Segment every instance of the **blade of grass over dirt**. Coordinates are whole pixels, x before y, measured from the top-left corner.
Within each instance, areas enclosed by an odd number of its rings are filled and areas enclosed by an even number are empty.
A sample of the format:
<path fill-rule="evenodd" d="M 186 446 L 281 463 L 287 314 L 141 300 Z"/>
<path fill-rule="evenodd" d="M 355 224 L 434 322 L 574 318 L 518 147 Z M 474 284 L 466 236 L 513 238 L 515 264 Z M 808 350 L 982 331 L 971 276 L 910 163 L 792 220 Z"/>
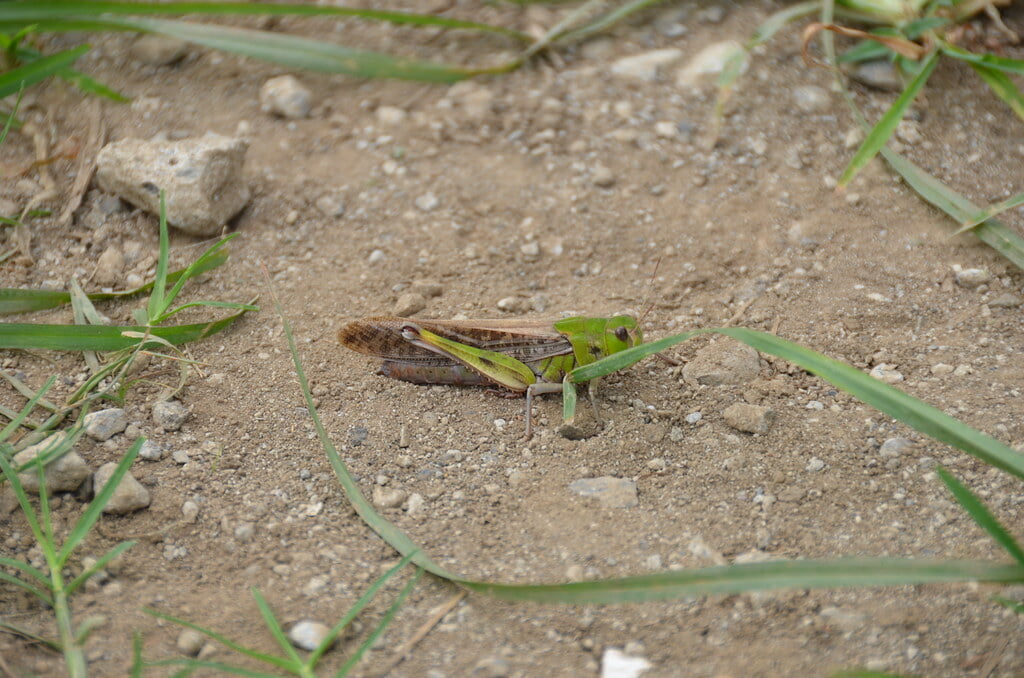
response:
<path fill-rule="evenodd" d="M 928 57 L 920 71 L 907 86 L 897 99 L 868 134 L 848 164 L 838 182 L 838 188 L 845 188 L 861 169 L 882 149 L 927 81 L 938 62 L 939 52 L 934 50 Z"/>
<path fill-rule="evenodd" d="M 573 371 L 568 377 L 575 383 L 581 383 L 620 370 L 643 358 L 690 339 L 700 334 L 717 333 L 732 337 L 762 352 L 778 356 L 822 378 L 882 412 L 940 441 L 951 445 L 1020 478 L 1024 478 L 1024 455 L 931 406 L 850 366 L 772 334 L 744 328 L 706 328 L 669 337 L 617 353 Z"/>
<path fill-rule="evenodd" d="M 380 52 L 352 48 L 297 36 L 235 27 L 142 17 L 103 16 L 95 19 L 81 20 L 67 19 L 48 22 L 40 27 L 50 30 L 123 30 L 162 34 L 204 46 L 294 68 L 334 74 L 340 73 L 363 78 L 390 78 L 439 83 L 450 83 L 480 74 L 502 72 L 503 67 L 488 69 L 474 69 L 447 65 L 429 61 L 399 57 Z"/>
<path fill-rule="evenodd" d="M 403 556 L 412 556 L 412 562 L 428 572 L 480 593 L 512 600 L 530 600 L 549 603 L 623 603 L 716 593 L 734 593 L 759 589 L 894 585 L 946 581 L 965 581 L 1024 582 L 1024 566 L 962 561 L 935 562 L 887 559 L 856 559 L 833 561 L 788 561 L 746 564 L 697 570 L 665 572 L 647 576 L 561 584 L 517 585 L 478 581 L 456 575 L 443 568 L 422 552 L 412 539 L 375 510 L 362 494 L 326 432 L 316 410 L 290 325 L 271 286 L 271 295 L 282 324 L 300 387 L 321 442 L 347 499 L 366 524 Z M 848 366 L 843 366 L 860 377 L 876 381 Z M 580 370 L 569 375 L 577 382 Z M 664 340 L 645 346 L 664 344 Z"/>
<path fill-rule="evenodd" d="M 1024 565 L 1024 551 L 1013 537 L 988 509 L 980 499 L 975 495 L 954 476 L 942 467 L 937 467 L 936 473 L 961 505 L 979 526 L 983 529 L 1019 563 Z"/>
<path fill-rule="evenodd" d="M 74 326 L 55 324 L 0 323 L 0 348 L 76 351 L 113 351 L 135 347 L 139 342 L 138 338 L 124 335 L 125 332 L 147 334 L 175 345 L 196 341 L 221 331 L 249 311 L 257 310 L 256 306 L 249 304 L 238 304 L 239 312 L 210 322 L 160 327 L 130 326 Z M 153 339 L 153 345 L 161 343 Z"/>
<path fill-rule="evenodd" d="M 39 311 L 57 307 L 70 303 L 70 293 L 64 291 L 31 289 L 0 288 L 0 315 Z M 167 274 L 166 279 L 168 283 L 175 284 L 187 271 L 192 276 L 196 276 L 218 267 L 228 260 L 229 254 L 226 250 L 220 250 L 207 257 L 198 259 L 193 265 Z M 94 302 L 135 296 L 150 291 L 153 287 L 155 281 L 150 281 L 139 287 L 125 291 L 105 293 L 91 293 L 86 296 Z"/>
<path fill-rule="evenodd" d="M 32 85 L 60 72 L 75 61 L 91 48 L 87 44 L 50 55 L 0 74 L 0 98 L 17 93 L 22 87 Z M 0 16 L 4 6 L 0 5 Z"/>
<path fill-rule="evenodd" d="M 305 16 L 346 17 L 404 25 L 490 32 L 508 36 L 525 43 L 531 42 L 532 38 L 527 34 L 505 27 L 428 14 L 307 4 L 303 5 L 271 3 L 225 2 L 83 2 L 79 0 L 16 0 L 7 3 L 0 15 L 6 21 L 38 25 L 44 30 L 48 29 L 47 21 L 63 21 L 70 17 L 98 17 L 104 15 L 174 15 L 191 14 L 196 15 Z"/>
<path fill-rule="evenodd" d="M 972 68 L 998 97 L 1020 118 L 1024 121 L 1024 96 L 1007 74 L 983 64 L 969 63 Z"/>
<path fill-rule="evenodd" d="M 959 223 L 969 222 L 973 216 L 983 210 L 907 159 L 887 148 L 883 148 L 881 152 L 885 159 L 922 198 L 947 214 Z M 989 219 L 975 227 L 971 231 L 981 240 L 1012 262 L 1020 269 L 1024 270 L 1024 238 L 1001 222 L 995 219 Z"/>

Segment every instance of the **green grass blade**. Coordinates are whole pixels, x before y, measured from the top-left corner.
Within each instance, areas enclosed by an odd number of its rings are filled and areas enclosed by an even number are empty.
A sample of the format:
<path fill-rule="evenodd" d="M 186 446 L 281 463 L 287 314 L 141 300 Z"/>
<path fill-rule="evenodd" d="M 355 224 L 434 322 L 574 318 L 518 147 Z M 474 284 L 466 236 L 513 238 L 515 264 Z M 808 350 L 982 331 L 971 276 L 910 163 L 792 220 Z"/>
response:
<path fill-rule="evenodd" d="M 12 24 L 36 23 L 44 30 L 51 30 L 48 22 L 64 20 L 69 16 L 100 18 L 104 15 L 173 15 L 194 14 L 226 16 L 230 15 L 297 16 L 311 17 L 316 16 L 346 17 L 404 25 L 450 29 L 457 29 L 502 34 L 528 44 L 532 39 L 527 34 L 504 27 L 434 15 L 395 11 L 312 5 L 296 5 L 276 3 L 257 4 L 246 2 L 83 2 L 79 0 L 48 0 L 44 3 L 37 0 L 16 0 L 6 3 L 0 17 Z"/>
<path fill-rule="evenodd" d="M 986 65 L 975 63 L 969 64 L 995 94 L 1020 118 L 1024 121 L 1024 97 L 1013 81 L 1003 72 Z"/>
<path fill-rule="evenodd" d="M 168 308 L 174 301 L 189 279 L 199 274 L 196 271 L 200 269 L 203 262 L 207 259 L 213 256 L 230 242 L 238 234 L 232 234 L 219 241 L 209 248 L 190 265 L 184 269 L 182 275 L 175 280 L 170 292 L 166 293 L 164 301 L 164 309 Z M 161 322 L 167 315 L 163 312 L 159 317 L 151 316 L 155 323 Z M 166 274 L 163 281 L 167 281 Z M 161 209 L 163 213 L 163 206 Z"/>
<path fill-rule="evenodd" d="M 0 581 L 6 582 L 14 586 L 22 589 L 34 595 L 42 600 L 47 606 L 53 606 L 53 598 L 49 593 L 19 578 L 2 571 L 0 571 Z M 17 562 L 11 559 L 5 558 L 0 558 L 0 565 L 14 567 Z"/>
<path fill-rule="evenodd" d="M 295 648 L 289 640 L 273 612 L 256 587 L 251 587 L 250 591 L 254 598 L 258 609 L 266 625 L 275 639 L 291 661 L 290 671 L 297 673 L 302 664 L 302 661 Z"/>
<path fill-rule="evenodd" d="M 38 311 L 57 307 L 70 303 L 70 293 L 62 291 L 10 288 L 0 288 L 0 315 Z M 196 276 L 218 267 L 228 260 L 229 253 L 225 250 L 219 250 L 208 257 L 201 257 L 190 266 L 167 274 L 166 281 L 174 284 L 189 270 L 192 277 Z M 126 291 L 107 293 L 92 293 L 87 295 L 90 300 L 94 302 L 134 296 L 152 289 L 155 281 L 150 281 L 142 286 Z"/>
<path fill-rule="evenodd" d="M 568 377 L 563 380 L 562 396 L 563 394 L 563 417 L 564 421 L 569 422 L 574 418 L 577 405 L 577 392 L 575 386 Z M 531 416 L 528 412 L 528 416 Z"/>
<path fill-rule="evenodd" d="M 583 40 L 595 34 L 603 31 L 633 14 L 655 4 L 660 4 L 664 0 L 629 0 L 579 27 L 566 30 L 550 37 L 548 42 L 575 42 Z"/>
<path fill-rule="evenodd" d="M 158 259 L 154 282 L 147 305 L 149 324 L 155 324 L 157 319 L 164 313 L 170 300 L 166 300 L 166 290 L 169 253 L 169 238 L 166 211 L 166 193 L 162 187 L 159 194 L 159 240 Z"/>
<path fill-rule="evenodd" d="M 954 236 L 974 228 L 984 222 L 1004 212 L 1024 204 L 1024 193 L 1018 193 L 1010 198 L 981 210 L 973 215 L 970 219 L 954 232 Z"/>
<path fill-rule="evenodd" d="M 701 329 L 687 332 L 650 342 L 616 353 L 584 366 L 577 368 L 566 377 L 574 383 L 584 383 L 626 368 L 642 359 L 688 340 L 702 333 Z"/>
<path fill-rule="evenodd" d="M 69 68 L 59 71 L 57 75 L 84 93 L 102 97 L 120 103 L 127 103 L 131 101 L 131 98 L 119 92 L 81 72 Z"/>
<path fill-rule="evenodd" d="M 884 586 L 961 581 L 1016 583 L 1024 582 L 1023 566 L 970 561 L 921 561 L 909 559 L 851 558 L 826 561 L 805 560 L 795 561 L 774 561 L 665 572 L 633 577 L 548 585 L 511 585 L 464 581 L 459 583 L 476 592 L 508 600 L 577 604 L 606 604 L 660 600 L 696 595 L 731 594 L 760 590 Z"/>
<path fill-rule="evenodd" d="M 361 644 L 348 660 L 340 667 L 335 676 L 340 678 L 348 675 L 351 670 L 355 668 L 367 650 L 374 645 L 377 640 L 390 624 L 394 617 L 418 582 L 424 572 L 422 568 L 417 568 L 415 573 L 408 582 L 385 613 L 373 631 Z"/>
<path fill-rule="evenodd" d="M 973 65 L 979 65 L 994 70 L 1015 75 L 1024 75 L 1024 60 L 1002 57 L 989 53 L 977 54 L 955 46 L 946 42 L 939 42 L 940 50 L 946 55 Z"/>
<path fill-rule="evenodd" d="M 346 612 L 325 637 L 318 647 L 309 655 L 306 664 L 311 668 L 315 667 L 320 657 L 331 648 L 336 639 L 340 634 L 372 600 L 376 594 L 386 583 L 411 561 L 414 554 L 409 554 L 404 557 L 374 582 Z"/>
<path fill-rule="evenodd" d="M 774 37 L 776 33 L 794 21 L 819 11 L 822 4 L 821 0 L 811 0 L 807 2 L 797 3 L 775 12 L 766 20 L 760 24 L 746 45 L 746 49 L 751 49 L 764 43 Z"/>
<path fill-rule="evenodd" d="M 20 571 L 35 579 L 48 588 L 51 583 L 48 576 L 42 571 L 28 563 L 11 558 L 5 557 L 0 557 L 0 565 L 12 568 Z"/>
<path fill-rule="evenodd" d="M 163 34 L 208 47 L 294 68 L 334 74 L 339 73 L 361 78 L 392 78 L 435 83 L 452 83 L 472 76 L 491 72 L 496 69 L 472 69 L 347 47 L 297 36 L 235 27 L 153 18 L 104 16 L 96 19 L 76 20 L 71 17 L 40 23 L 41 28 L 49 30 L 124 30 Z M 0 30 L 5 26 L 0 20 Z"/>
<path fill-rule="evenodd" d="M 26 629 L 19 627 L 0 618 L 0 629 L 4 629 L 11 633 L 31 640 L 45 646 L 58 653 L 60 653 L 62 649 L 59 642 L 46 638 Z"/>
<path fill-rule="evenodd" d="M 58 73 L 78 59 L 91 48 L 87 44 L 47 56 L 0 74 L 0 98 L 17 93 L 24 86 L 29 86 Z"/>
<path fill-rule="evenodd" d="M 85 570 L 68 584 L 66 588 L 67 595 L 71 595 L 76 590 L 97 572 L 102 569 L 112 560 L 134 546 L 137 543 L 133 541 L 126 541 L 120 543 L 106 553 L 100 558 L 89 568 Z"/>
<path fill-rule="evenodd" d="M 905 113 L 927 81 L 938 62 L 940 51 L 933 51 L 928 57 L 920 71 L 867 135 L 841 176 L 838 183 L 839 188 L 847 186 L 861 169 L 883 148 L 903 117 Z"/>
<path fill-rule="evenodd" d="M 18 94 L 11 111 L 6 117 L 2 130 L 0 130 L 0 147 L 4 143 L 10 130 L 14 124 L 16 119 L 16 114 L 20 107 L 24 92 L 24 82 L 19 87 Z M 17 226 L 19 222 L 12 217 L 10 218 L 0 214 L 0 223 Z"/>
<path fill-rule="evenodd" d="M 982 209 L 977 206 L 907 159 L 887 148 L 883 148 L 881 152 L 887 161 L 921 197 L 960 223 L 967 222 Z M 1015 264 L 1019 268 L 1024 270 L 1024 238 L 997 220 L 990 219 L 976 227 L 972 231 L 977 237 Z"/>
<path fill-rule="evenodd" d="M 76 351 L 86 350 L 112 351 L 135 347 L 140 340 L 124 336 L 123 332 L 146 333 L 147 328 L 142 326 L 84 326 L 45 324 L 0 323 L 0 348 Z M 205 323 L 148 328 L 149 334 L 175 345 L 197 341 L 222 330 L 247 312 L 244 310 L 226 317 Z M 154 345 L 160 342 L 152 341 Z"/>
<path fill-rule="evenodd" d="M 1014 538 L 988 509 L 983 502 L 954 476 L 942 467 L 937 467 L 936 472 L 958 502 L 976 522 L 982 528 L 1014 558 L 1019 563 L 1024 565 L 1024 551 Z"/>
<path fill-rule="evenodd" d="M 118 464 L 109 480 L 89 504 L 66 538 L 58 558 L 63 565 L 74 550 L 89 533 L 99 518 L 103 509 L 109 501 L 121 480 L 135 459 L 145 439 L 139 437 Z"/>
<path fill-rule="evenodd" d="M 5 441 L 22 425 L 35 407 L 44 397 L 46 392 L 52 387 L 56 380 L 56 376 L 51 376 L 47 381 L 29 400 L 24 407 L 9 423 L 4 429 L 0 430 L 0 441 Z"/>
<path fill-rule="evenodd" d="M 29 500 L 26 492 L 17 472 L 5 455 L 0 454 L 0 470 L 14 491 L 22 512 L 26 519 L 37 543 L 42 544 L 45 540 L 45 535 L 39 521 L 38 517 Z"/>

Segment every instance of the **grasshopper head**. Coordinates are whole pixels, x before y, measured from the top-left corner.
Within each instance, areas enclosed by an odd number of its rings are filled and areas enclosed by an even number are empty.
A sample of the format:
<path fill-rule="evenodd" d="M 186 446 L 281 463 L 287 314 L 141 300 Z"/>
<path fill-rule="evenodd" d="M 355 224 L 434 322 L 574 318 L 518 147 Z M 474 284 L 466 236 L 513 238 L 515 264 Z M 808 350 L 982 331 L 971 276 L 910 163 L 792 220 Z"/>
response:
<path fill-rule="evenodd" d="M 616 316 L 607 320 L 604 332 L 605 355 L 610 355 L 641 344 L 643 340 L 642 332 L 638 326 L 636 319 L 630 316 Z"/>

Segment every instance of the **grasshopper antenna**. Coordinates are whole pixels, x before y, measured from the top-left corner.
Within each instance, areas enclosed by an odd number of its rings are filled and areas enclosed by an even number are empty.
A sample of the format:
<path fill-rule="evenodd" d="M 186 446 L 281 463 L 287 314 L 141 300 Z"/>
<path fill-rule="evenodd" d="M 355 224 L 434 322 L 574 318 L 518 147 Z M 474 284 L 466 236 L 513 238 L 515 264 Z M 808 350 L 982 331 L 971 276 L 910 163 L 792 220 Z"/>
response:
<path fill-rule="evenodd" d="M 652 292 L 656 278 L 663 256 L 659 256 L 656 261 L 654 269 L 648 283 L 645 293 L 645 298 L 641 306 L 643 310 L 637 321 L 638 326 L 642 326 L 644 320 L 653 308 L 655 302 Z M 667 357 L 660 353 L 654 355 L 659 359 L 673 366 L 677 366 L 681 363 L 673 359 Z"/>

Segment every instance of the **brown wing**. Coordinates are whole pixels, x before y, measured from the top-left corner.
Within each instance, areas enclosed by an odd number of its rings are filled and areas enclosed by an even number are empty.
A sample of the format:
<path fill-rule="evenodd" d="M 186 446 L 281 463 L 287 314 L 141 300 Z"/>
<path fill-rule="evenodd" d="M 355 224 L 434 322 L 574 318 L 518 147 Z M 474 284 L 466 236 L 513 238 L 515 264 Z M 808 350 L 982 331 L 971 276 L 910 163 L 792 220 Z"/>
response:
<path fill-rule="evenodd" d="M 389 316 L 360 319 L 349 323 L 338 332 L 338 341 L 351 350 L 393 361 L 443 366 L 459 363 L 409 343 L 401 335 L 402 328 L 410 323 L 454 341 L 484 349 L 503 353 L 524 362 L 535 362 L 554 356 L 571 353 L 572 349 L 569 341 L 553 329 L 553 321 L 541 319 L 444 321 L 411 319 Z"/>

